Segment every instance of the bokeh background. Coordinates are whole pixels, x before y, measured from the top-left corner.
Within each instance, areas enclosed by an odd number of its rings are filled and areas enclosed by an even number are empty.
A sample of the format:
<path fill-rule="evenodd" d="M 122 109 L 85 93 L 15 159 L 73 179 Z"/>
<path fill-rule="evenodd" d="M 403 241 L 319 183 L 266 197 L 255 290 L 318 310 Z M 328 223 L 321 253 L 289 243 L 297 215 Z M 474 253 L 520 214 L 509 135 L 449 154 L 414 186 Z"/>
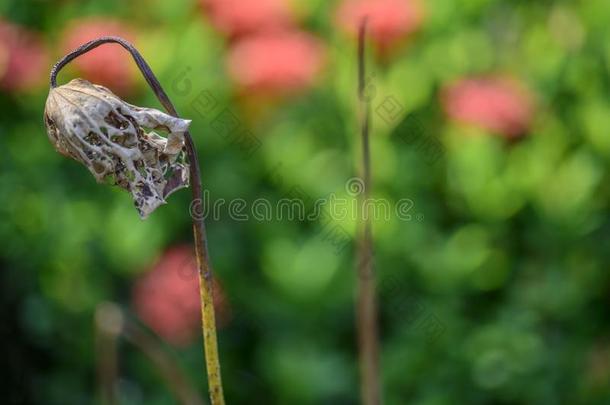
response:
<path fill-rule="evenodd" d="M 84 167 L 55 153 L 47 138 L 42 120 L 50 66 L 70 49 L 97 36 L 114 33 L 133 41 L 154 69 L 183 117 L 190 118 L 210 201 L 266 198 L 273 202 L 290 195 L 310 202 L 332 193 L 349 197 L 344 184 L 358 172 L 355 28 L 362 15 L 369 15 L 369 55 L 366 93 L 372 110 L 373 196 L 393 202 L 409 198 L 408 215 L 374 223 L 376 272 L 379 284 L 383 395 L 386 404 L 610 404 L 610 238 L 608 170 L 610 159 L 610 8 L 607 0 L 554 1 L 348 0 L 341 1 L 239 0 L 182 0 L 86 1 L 4 0 L 0 5 L 0 291 L 1 402 L 11 404 L 101 404 L 100 381 L 108 376 L 100 359 L 112 357 L 113 345 L 99 336 L 103 308 L 120 308 L 126 319 L 144 332 L 183 372 L 191 388 L 206 398 L 189 211 L 189 191 L 177 192 L 146 221 L 140 221 L 127 192 L 97 184 Z M 208 221 L 210 250 L 215 271 L 220 348 L 226 397 L 233 404 L 358 404 L 358 368 L 354 321 L 354 222 L 347 219 L 236 221 L 226 213 Z M 77 76 L 105 85 L 133 104 L 161 108 L 127 54 L 117 45 L 105 45 L 60 73 L 61 84 Z M 161 369 L 142 351 L 142 342 L 117 338 L 118 375 L 113 384 L 121 404 L 169 404 L 178 402 Z"/>

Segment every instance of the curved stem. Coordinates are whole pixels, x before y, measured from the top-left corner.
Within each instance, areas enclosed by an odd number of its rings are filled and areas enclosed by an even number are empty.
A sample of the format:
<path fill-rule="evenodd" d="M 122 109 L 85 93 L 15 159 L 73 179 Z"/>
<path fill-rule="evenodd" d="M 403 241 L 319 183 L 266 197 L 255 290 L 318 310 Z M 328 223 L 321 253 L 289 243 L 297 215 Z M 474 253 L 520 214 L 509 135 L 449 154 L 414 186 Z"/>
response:
<path fill-rule="evenodd" d="M 379 377 L 379 353 L 377 327 L 377 315 L 376 282 L 373 266 L 373 241 L 372 234 L 371 213 L 364 211 L 371 194 L 371 174 L 369 134 L 370 124 L 370 114 L 369 101 L 365 94 L 365 47 L 366 25 L 366 17 L 359 26 L 357 59 L 358 69 L 358 88 L 362 159 L 362 175 L 364 186 L 364 192 L 360 197 L 360 227 L 358 249 L 358 292 L 357 319 L 361 380 L 361 399 L 363 404 L 370 405 L 377 405 L 381 403 L 381 397 Z"/>
<path fill-rule="evenodd" d="M 205 223 L 202 215 L 191 215 L 192 219 L 196 254 L 199 270 L 199 278 L 202 315 L 202 328 L 211 405 L 224 405 L 224 400 L 218 351 L 213 296 L 212 273 L 209 261 Z M 57 75 L 62 68 L 77 57 L 105 43 L 118 43 L 129 52 L 155 95 L 170 115 L 179 117 L 177 111 L 148 64 L 134 46 L 120 37 L 104 36 L 86 43 L 65 56 L 53 66 L 50 75 L 50 86 L 54 89 L 57 85 Z M 190 172 L 192 195 L 191 207 L 202 203 L 202 185 L 200 169 L 195 146 L 191 135 L 187 130 L 185 134 L 185 147 L 190 166 Z"/>

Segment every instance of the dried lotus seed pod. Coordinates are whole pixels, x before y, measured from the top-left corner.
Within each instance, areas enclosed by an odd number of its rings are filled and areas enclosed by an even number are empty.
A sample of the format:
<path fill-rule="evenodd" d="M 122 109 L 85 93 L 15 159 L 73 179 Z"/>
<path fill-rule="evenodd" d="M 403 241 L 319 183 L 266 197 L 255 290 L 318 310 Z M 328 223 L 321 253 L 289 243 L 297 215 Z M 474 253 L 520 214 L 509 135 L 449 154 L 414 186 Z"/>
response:
<path fill-rule="evenodd" d="M 50 89 L 45 108 L 45 122 L 49 138 L 57 151 L 84 164 L 98 181 L 117 185 L 131 193 L 140 217 L 145 218 L 160 205 L 165 203 L 166 197 L 176 190 L 189 186 L 189 170 L 184 151 L 184 133 L 192 121 L 173 117 L 155 109 L 136 107 L 122 100 L 105 87 L 80 79 L 74 79 L 70 83 Z M 167 137 L 160 136 L 156 131 L 167 132 Z"/>

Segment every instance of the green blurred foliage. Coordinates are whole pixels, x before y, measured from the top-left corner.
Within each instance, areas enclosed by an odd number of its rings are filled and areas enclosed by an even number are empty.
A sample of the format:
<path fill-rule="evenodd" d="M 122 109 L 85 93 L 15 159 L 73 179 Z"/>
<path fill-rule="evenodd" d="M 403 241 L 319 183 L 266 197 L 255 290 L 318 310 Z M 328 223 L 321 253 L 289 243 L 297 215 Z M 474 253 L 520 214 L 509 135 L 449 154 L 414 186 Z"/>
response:
<path fill-rule="evenodd" d="M 490 0 L 459 2 L 435 0 L 426 2 L 426 24 L 401 51 L 372 70 L 373 108 L 389 95 L 396 98 L 428 137 L 441 143 L 444 153 L 434 163 L 402 138 L 399 121 L 388 123 L 373 114 L 372 140 L 374 196 L 395 202 L 406 197 L 414 202 L 411 221 L 392 220 L 375 223 L 375 259 L 380 295 L 383 390 L 386 404 L 610 404 L 610 236 L 608 170 L 610 163 L 610 8 L 607 0 L 539 2 Z M 0 238 L 2 345 L 7 350 L 2 397 L 13 403 L 76 404 L 97 402 L 93 314 L 100 301 L 113 301 L 130 310 L 130 285 L 170 245 L 191 240 L 188 191 L 179 192 L 145 222 L 139 219 L 126 192 L 98 185 L 82 166 L 55 153 L 47 139 L 41 117 L 47 89 L 25 94 L 0 94 Z M 280 199 L 296 186 L 315 200 L 332 192 L 345 197 L 344 181 L 354 176 L 358 155 L 354 43 L 336 27 L 332 16 L 337 2 L 299 2 L 302 25 L 322 37 L 327 47 L 327 68 L 320 83 L 308 93 L 273 104 L 259 103 L 255 111 L 233 87 L 224 67 L 227 42 L 209 26 L 193 0 L 59 1 L 30 0 L 2 2 L 1 16 L 42 32 L 55 60 L 62 55 L 57 45 L 64 25 L 89 15 L 107 15 L 124 20 L 138 29 L 138 45 L 183 115 L 193 119 L 192 127 L 210 199 Z M 321 224 L 284 220 L 238 222 L 225 216 L 208 222 L 211 257 L 234 315 L 219 335 L 228 403 L 353 404 L 359 400 L 354 318 L 353 220 L 336 221 L 349 237 L 351 247 L 338 253 L 334 245 L 320 236 Z M 441 112 L 439 92 L 445 83 L 467 75 L 508 72 L 524 81 L 537 95 L 538 111 L 528 135 L 516 143 L 447 121 Z M 124 404 L 173 404 L 171 393 L 149 361 L 132 346 L 121 344 L 120 394 Z M 199 117 L 191 102 L 206 89 L 260 139 L 262 147 L 249 157 L 213 130 L 208 117 Z M 199 340 L 191 347 L 171 350 L 201 393 L 206 388 Z M 141 79 L 133 104 L 159 107 Z M 190 90 L 177 92 L 174 83 L 186 76 Z M 424 326 L 432 318 L 443 332 Z"/>

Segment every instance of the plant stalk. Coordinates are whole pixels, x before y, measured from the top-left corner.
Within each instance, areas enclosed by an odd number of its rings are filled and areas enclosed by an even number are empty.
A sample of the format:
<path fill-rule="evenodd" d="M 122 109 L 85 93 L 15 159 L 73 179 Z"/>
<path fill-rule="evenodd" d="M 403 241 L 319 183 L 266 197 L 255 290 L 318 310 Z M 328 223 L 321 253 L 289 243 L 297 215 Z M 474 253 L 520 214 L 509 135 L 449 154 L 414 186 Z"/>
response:
<path fill-rule="evenodd" d="M 122 320 L 120 316 L 120 312 L 116 312 L 114 304 L 102 303 L 97 306 L 95 317 L 97 378 L 98 377 L 100 396 L 104 405 L 117 405 L 118 401 L 116 390 L 116 383 L 118 379 L 118 340 L 122 325 Z"/>
<path fill-rule="evenodd" d="M 212 405 L 224 405 L 224 399 L 218 351 L 216 326 L 213 299 L 212 273 L 208 255 L 206 230 L 203 215 L 195 215 L 191 213 L 196 253 L 199 271 L 199 280 L 202 317 L 202 329 L 210 398 Z M 57 86 L 56 79 L 58 72 L 68 63 L 79 56 L 105 43 L 117 43 L 129 52 L 149 85 L 162 105 L 170 115 L 179 118 L 177 111 L 148 64 L 134 46 L 120 37 L 107 36 L 96 39 L 84 44 L 64 57 L 51 69 L 50 82 L 52 89 Z M 186 154 L 190 164 L 190 172 L 192 199 L 190 207 L 201 206 L 202 202 L 202 185 L 200 169 L 194 142 L 188 130 L 184 133 Z"/>
<path fill-rule="evenodd" d="M 373 265 L 373 245 L 371 215 L 364 210 L 370 205 L 366 203 L 371 196 L 371 173 L 369 133 L 370 127 L 370 110 L 369 101 L 365 94 L 365 40 L 367 23 L 366 18 L 359 25 L 357 56 L 358 78 L 359 118 L 362 157 L 361 174 L 365 192 L 359 194 L 360 204 L 358 253 L 357 264 L 358 268 L 357 287 L 357 320 L 360 366 L 361 380 L 361 402 L 366 405 L 378 405 L 382 402 L 380 398 L 379 365 L 379 354 L 377 324 L 376 282 Z"/>
<path fill-rule="evenodd" d="M 105 394 L 103 403 L 109 405 L 118 404 L 115 392 L 115 388 L 117 377 L 117 348 L 118 338 L 121 336 L 138 348 L 154 363 L 180 403 L 184 405 L 203 405 L 203 401 L 191 387 L 187 378 L 173 357 L 165 350 L 158 340 L 154 338 L 140 326 L 126 316 L 117 304 L 106 302 L 99 305 L 96 311 L 96 323 L 98 334 L 104 337 L 98 348 L 98 360 L 101 370 L 100 374 L 102 387 Z M 107 356 L 111 356 L 112 369 L 107 371 L 104 366 L 108 363 Z"/>

